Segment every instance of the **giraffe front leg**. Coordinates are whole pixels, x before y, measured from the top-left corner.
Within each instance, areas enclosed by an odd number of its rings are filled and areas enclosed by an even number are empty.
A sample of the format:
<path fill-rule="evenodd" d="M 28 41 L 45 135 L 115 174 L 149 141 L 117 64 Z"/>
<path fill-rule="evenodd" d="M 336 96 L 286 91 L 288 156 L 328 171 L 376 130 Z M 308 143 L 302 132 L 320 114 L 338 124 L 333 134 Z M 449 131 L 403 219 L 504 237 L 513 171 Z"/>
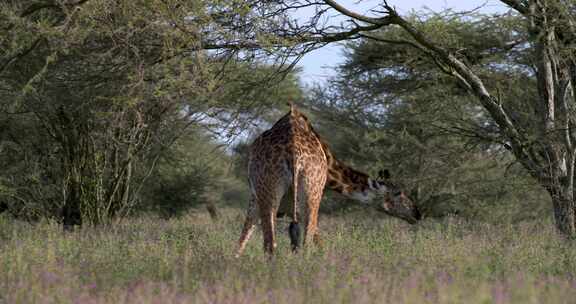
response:
<path fill-rule="evenodd" d="M 323 242 L 319 232 L 319 230 L 320 229 L 316 228 L 316 231 L 313 238 L 314 244 L 321 249 L 323 248 Z"/>
<path fill-rule="evenodd" d="M 255 202 L 251 200 L 247 211 L 246 218 L 244 224 L 238 243 L 238 247 L 237 252 L 235 256 L 237 259 L 243 253 L 244 249 L 254 230 L 256 224 L 257 218 L 257 210 Z"/>

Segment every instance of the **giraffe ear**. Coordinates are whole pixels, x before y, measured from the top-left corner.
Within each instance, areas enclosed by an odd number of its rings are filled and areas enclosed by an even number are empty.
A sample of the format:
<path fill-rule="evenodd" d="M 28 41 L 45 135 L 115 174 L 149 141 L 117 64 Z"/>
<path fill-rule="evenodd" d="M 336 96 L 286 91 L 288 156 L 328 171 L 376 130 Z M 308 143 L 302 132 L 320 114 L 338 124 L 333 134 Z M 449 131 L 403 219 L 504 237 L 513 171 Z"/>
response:
<path fill-rule="evenodd" d="M 389 179 L 391 177 L 390 174 L 389 170 L 387 169 L 383 169 L 378 172 L 378 178 L 381 179 Z"/>

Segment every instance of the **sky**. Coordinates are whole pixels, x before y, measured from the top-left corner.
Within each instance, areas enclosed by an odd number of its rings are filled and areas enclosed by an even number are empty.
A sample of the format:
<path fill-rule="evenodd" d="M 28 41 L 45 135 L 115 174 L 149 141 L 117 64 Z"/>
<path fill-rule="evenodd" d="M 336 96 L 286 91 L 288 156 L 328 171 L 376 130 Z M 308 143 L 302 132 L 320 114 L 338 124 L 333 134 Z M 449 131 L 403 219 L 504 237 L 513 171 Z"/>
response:
<path fill-rule="evenodd" d="M 456 11 L 467 11 L 478 8 L 478 12 L 485 13 L 490 13 L 505 12 L 508 8 L 499 1 L 495 0 L 388 0 L 389 5 L 395 7 L 400 14 L 404 15 L 414 10 L 418 11 L 425 10 L 440 12 L 446 9 L 452 9 Z M 308 54 L 301 59 L 298 66 L 302 68 L 301 81 L 306 85 L 310 85 L 314 83 L 323 83 L 331 76 L 335 75 L 334 67 L 343 61 L 342 48 L 341 44 L 331 44 Z M 354 0 L 337 0 L 337 2 L 347 8 L 360 13 L 370 14 L 370 9 L 377 7 L 381 2 L 381 0 L 366 0 L 362 1 Z"/>

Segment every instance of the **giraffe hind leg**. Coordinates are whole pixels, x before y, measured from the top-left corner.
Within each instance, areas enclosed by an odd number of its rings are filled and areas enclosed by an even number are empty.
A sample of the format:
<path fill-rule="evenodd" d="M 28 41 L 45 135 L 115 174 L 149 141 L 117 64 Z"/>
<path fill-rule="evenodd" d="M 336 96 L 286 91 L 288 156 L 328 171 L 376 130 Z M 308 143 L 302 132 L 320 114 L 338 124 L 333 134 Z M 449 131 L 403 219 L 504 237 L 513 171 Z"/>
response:
<path fill-rule="evenodd" d="M 260 219 L 263 236 L 263 242 L 265 252 L 272 256 L 276 248 L 275 231 L 275 225 L 276 213 L 280 205 L 281 200 L 285 193 L 287 187 L 282 180 L 268 180 L 265 190 L 260 187 L 256 188 L 255 191 L 257 193 L 255 201 L 258 208 L 258 212 Z"/>
<path fill-rule="evenodd" d="M 308 210 L 308 214 L 305 217 L 304 241 L 305 245 L 311 244 L 314 240 L 315 236 L 317 232 L 317 211 L 313 210 Z"/>
<path fill-rule="evenodd" d="M 309 180 L 304 189 L 306 205 L 305 219 L 304 240 L 304 244 L 311 244 L 313 241 L 316 245 L 320 243 L 318 228 L 318 215 L 320 204 L 322 198 L 325 179 L 321 177 L 321 182 L 316 184 L 310 183 Z"/>
<path fill-rule="evenodd" d="M 275 233 L 274 229 L 275 223 L 275 215 L 272 208 L 268 208 L 260 211 L 262 231 L 263 233 L 263 243 L 265 252 L 272 256 L 274 252 L 276 246 L 275 239 Z"/>

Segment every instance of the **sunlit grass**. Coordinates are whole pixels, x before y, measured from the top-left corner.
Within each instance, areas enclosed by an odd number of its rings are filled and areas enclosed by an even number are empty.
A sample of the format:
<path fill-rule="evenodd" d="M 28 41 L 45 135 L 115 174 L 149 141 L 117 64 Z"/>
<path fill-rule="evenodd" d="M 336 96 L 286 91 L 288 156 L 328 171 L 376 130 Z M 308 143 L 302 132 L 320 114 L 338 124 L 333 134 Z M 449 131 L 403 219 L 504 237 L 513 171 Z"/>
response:
<path fill-rule="evenodd" d="M 222 219 L 214 223 L 206 214 L 193 213 L 181 218 L 168 221 L 152 217 L 126 220 L 113 228 L 86 228 L 70 233 L 64 233 L 57 224 L 49 222 L 32 225 L 0 217 L 0 302 L 17 303 L 123 303 L 447 303 L 570 303 L 576 294 L 576 245 L 557 236 L 549 221 L 497 226 L 448 218 L 440 221 L 428 220 L 414 226 L 378 215 L 348 214 L 337 216 L 321 216 L 323 248 L 308 248 L 295 255 L 290 253 L 285 223 L 280 223 L 278 230 L 279 244 L 277 255 L 269 260 L 263 253 L 260 234 L 256 233 L 240 260 L 233 257 L 243 218 L 239 211 L 225 209 Z"/>

